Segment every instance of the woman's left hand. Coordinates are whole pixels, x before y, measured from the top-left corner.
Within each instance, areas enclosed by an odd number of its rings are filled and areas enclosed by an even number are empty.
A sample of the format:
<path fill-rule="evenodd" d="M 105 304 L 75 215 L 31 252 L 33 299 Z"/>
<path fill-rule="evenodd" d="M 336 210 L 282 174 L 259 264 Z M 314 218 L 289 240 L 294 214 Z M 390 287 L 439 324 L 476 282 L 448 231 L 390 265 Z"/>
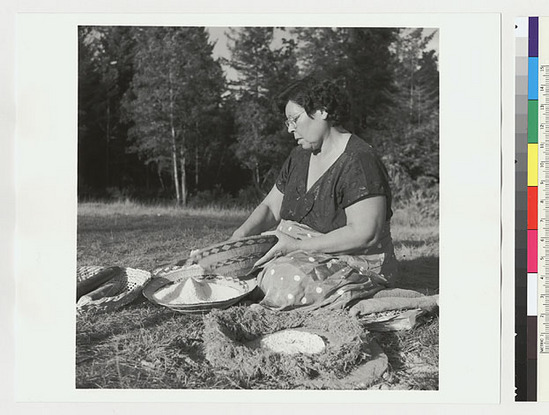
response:
<path fill-rule="evenodd" d="M 285 255 L 289 253 L 300 249 L 300 240 L 293 238 L 278 231 L 276 231 L 276 235 L 278 239 L 278 242 L 261 258 L 254 264 L 254 268 L 259 267 L 276 257 Z"/>

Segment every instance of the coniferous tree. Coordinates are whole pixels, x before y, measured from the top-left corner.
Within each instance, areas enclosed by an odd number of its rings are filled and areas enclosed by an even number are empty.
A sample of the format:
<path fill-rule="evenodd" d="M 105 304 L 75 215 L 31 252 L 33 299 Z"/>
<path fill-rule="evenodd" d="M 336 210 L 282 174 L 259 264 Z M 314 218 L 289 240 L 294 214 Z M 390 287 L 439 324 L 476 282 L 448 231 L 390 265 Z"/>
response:
<path fill-rule="evenodd" d="M 211 120 L 211 114 L 218 109 L 224 88 L 224 82 L 220 65 L 211 56 L 213 45 L 209 43 L 208 36 L 204 28 L 196 27 L 149 27 L 135 29 L 137 43 L 135 58 L 135 72 L 132 84 L 131 94 L 126 97 L 125 106 L 133 124 L 129 134 L 134 145 L 129 149 L 140 154 L 146 164 L 153 164 L 157 166 L 160 178 L 164 171 L 170 170 L 177 204 L 186 204 L 188 191 L 186 171 L 191 158 L 189 150 L 193 141 L 197 144 L 202 133 Z M 196 152 L 200 151 L 197 145 Z"/>
<path fill-rule="evenodd" d="M 120 186 L 129 168 L 129 161 L 125 156 L 127 126 L 120 117 L 120 99 L 128 88 L 132 73 L 133 42 L 129 27 L 79 27 L 79 91 L 78 95 L 79 127 L 79 184 L 85 188 L 80 189 L 83 193 L 93 187 L 97 191 L 113 186 Z"/>
<path fill-rule="evenodd" d="M 399 189 L 407 189 L 402 196 L 406 197 L 411 190 L 419 185 L 428 186 L 438 183 L 439 127 L 439 81 L 437 57 L 434 51 L 427 51 L 427 45 L 435 33 L 425 37 L 422 28 L 421 29 L 403 30 L 394 45 L 394 88 L 390 95 L 393 103 L 388 112 L 385 127 L 388 135 L 378 142 L 384 148 L 396 176 L 400 176 L 403 183 Z"/>
<path fill-rule="evenodd" d="M 303 74 L 330 79 L 339 83 L 349 94 L 351 109 L 350 119 L 346 126 L 355 133 L 361 135 L 371 128 L 377 128 L 391 102 L 387 95 L 387 91 L 391 89 L 393 78 L 391 69 L 392 61 L 390 47 L 396 38 L 397 30 L 389 28 L 297 28 L 292 31 L 297 37 L 300 47 L 298 51 Z"/>
<path fill-rule="evenodd" d="M 294 144 L 283 126 L 283 117 L 273 106 L 275 95 L 286 85 L 297 77 L 298 71 L 295 53 L 296 42 L 282 38 L 279 45 L 273 44 L 276 29 L 272 27 L 248 27 L 237 30 L 233 29 L 230 35 L 231 43 L 229 47 L 233 57 L 227 62 L 238 72 L 238 79 L 231 84 L 235 102 L 235 118 L 237 126 L 237 142 L 233 148 L 237 157 L 252 173 L 254 187 L 261 191 L 265 191 L 273 184 L 280 166 Z"/>

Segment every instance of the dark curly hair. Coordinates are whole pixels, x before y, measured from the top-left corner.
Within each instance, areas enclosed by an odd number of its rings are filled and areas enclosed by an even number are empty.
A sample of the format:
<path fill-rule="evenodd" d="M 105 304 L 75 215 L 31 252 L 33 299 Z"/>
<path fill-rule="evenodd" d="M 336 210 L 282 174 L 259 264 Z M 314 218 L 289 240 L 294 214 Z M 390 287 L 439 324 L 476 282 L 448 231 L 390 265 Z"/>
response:
<path fill-rule="evenodd" d="M 312 77 L 307 77 L 292 83 L 277 96 L 276 103 L 278 110 L 284 113 L 287 102 L 292 101 L 304 108 L 310 117 L 318 110 L 325 110 L 328 115 L 328 119 L 333 125 L 339 126 L 349 119 L 349 101 L 347 95 L 344 90 L 337 86 L 335 82 L 328 80 L 324 80 L 320 81 Z"/>

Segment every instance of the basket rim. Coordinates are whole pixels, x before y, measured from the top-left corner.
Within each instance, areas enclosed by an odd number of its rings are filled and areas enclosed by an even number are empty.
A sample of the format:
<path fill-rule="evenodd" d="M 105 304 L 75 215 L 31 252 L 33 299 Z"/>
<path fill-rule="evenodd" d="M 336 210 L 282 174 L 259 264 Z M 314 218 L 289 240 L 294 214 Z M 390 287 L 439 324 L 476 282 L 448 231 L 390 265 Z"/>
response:
<path fill-rule="evenodd" d="M 202 258 L 206 254 L 213 250 L 221 248 L 225 246 L 229 246 L 238 248 L 244 246 L 243 244 L 257 240 L 261 240 L 263 239 L 267 242 L 271 243 L 275 243 L 278 238 L 274 235 L 270 234 L 266 235 L 261 234 L 259 235 L 254 235 L 229 241 L 225 241 L 208 246 L 204 248 L 198 250 L 194 252 L 189 256 L 188 261 L 198 260 Z"/>

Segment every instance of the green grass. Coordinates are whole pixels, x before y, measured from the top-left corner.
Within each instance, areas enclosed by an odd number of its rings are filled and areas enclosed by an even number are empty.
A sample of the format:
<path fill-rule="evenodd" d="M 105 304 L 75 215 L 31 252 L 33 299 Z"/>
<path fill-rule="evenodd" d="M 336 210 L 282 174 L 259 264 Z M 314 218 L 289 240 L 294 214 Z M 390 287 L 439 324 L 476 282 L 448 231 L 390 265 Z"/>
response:
<path fill-rule="evenodd" d="M 292 389 L 300 386 L 269 380 L 258 384 L 214 368 L 205 360 L 202 334 L 204 327 L 202 316 L 178 314 L 152 304 L 141 298 L 132 304 L 112 313 L 99 314 L 85 313 L 77 317 L 76 336 L 76 384 L 78 388 L 109 388 L 214 389 L 231 388 Z M 188 256 L 190 250 L 219 242 L 229 237 L 234 229 L 245 219 L 249 211 L 238 209 L 185 209 L 161 206 L 148 206 L 128 202 L 124 203 L 85 203 L 79 205 L 77 252 L 78 265 L 118 265 L 151 270 L 161 265 L 174 263 Z M 370 389 L 438 389 L 438 317 L 434 315 L 424 316 L 416 328 L 405 332 L 376 333 L 375 336 L 389 358 L 390 370 Z M 422 290 L 428 293 L 438 293 L 439 282 L 438 267 L 438 221 L 411 206 L 395 209 L 392 232 L 397 256 L 400 261 L 401 287 Z"/>

